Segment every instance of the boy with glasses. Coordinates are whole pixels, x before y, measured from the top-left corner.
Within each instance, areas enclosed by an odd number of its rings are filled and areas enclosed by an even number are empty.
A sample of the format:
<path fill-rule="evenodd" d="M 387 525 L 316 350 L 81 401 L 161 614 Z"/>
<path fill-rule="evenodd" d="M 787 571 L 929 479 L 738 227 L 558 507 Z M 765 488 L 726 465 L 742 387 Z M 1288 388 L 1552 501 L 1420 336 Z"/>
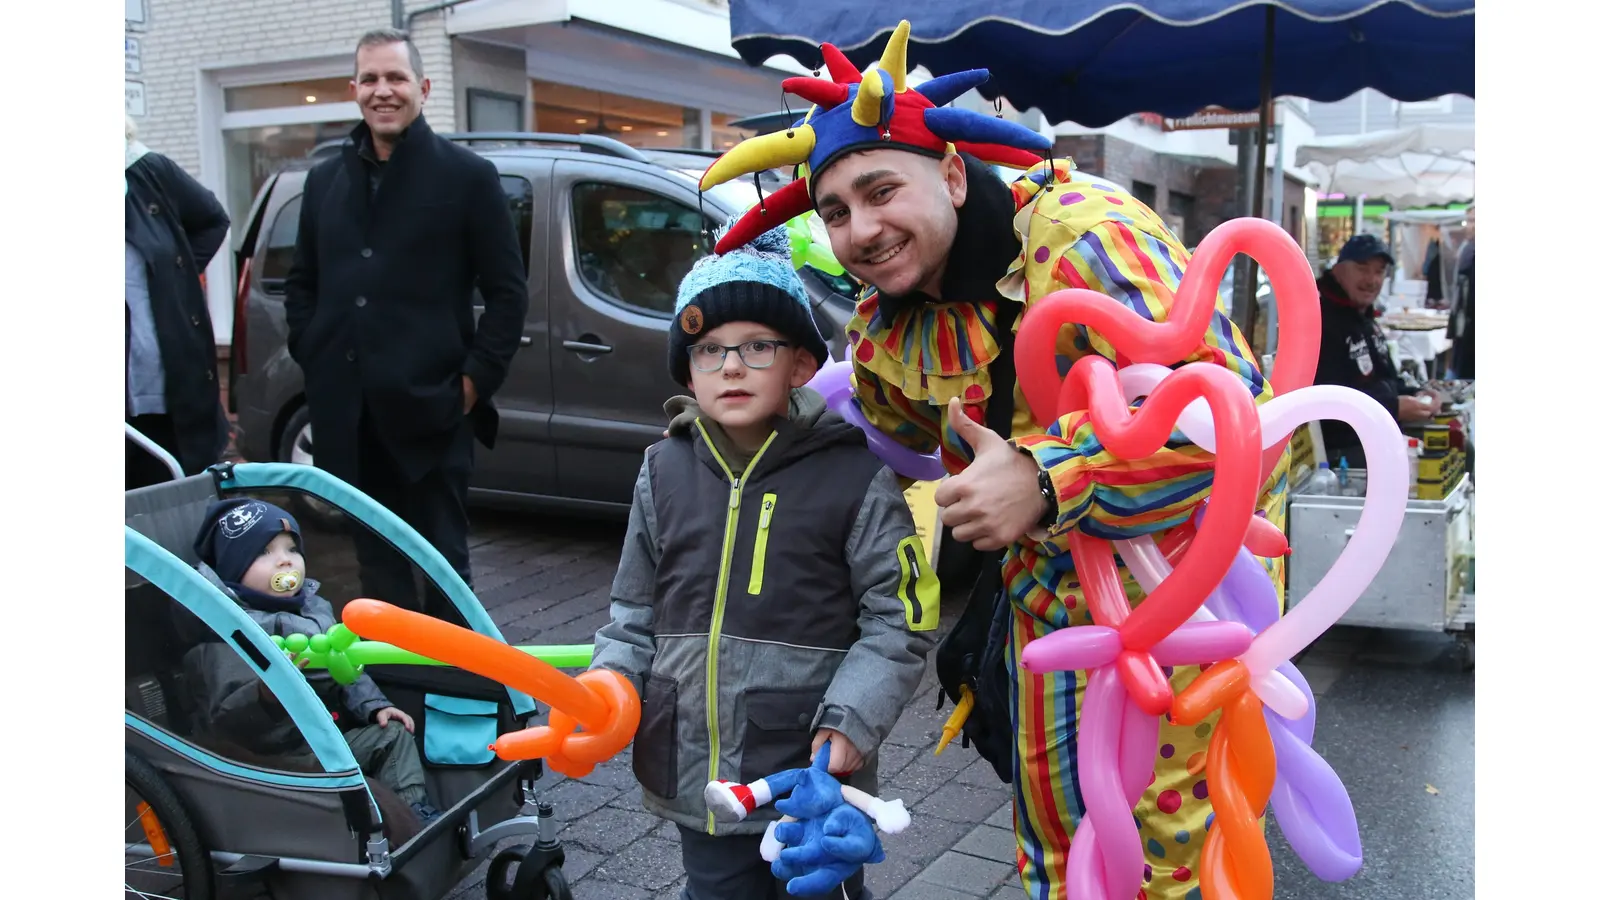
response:
<path fill-rule="evenodd" d="M 914 695 L 938 620 L 939 588 L 895 474 L 871 453 L 861 432 L 826 407 L 821 395 L 805 386 L 828 355 L 780 225 L 736 252 L 701 259 L 680 285 L 670 342 L 670 375 L 694 394 L 668 401 L 669 437 L 646 451 L 610 604 L 612 621 L 597 632 L 593 664 L 634 678 L 645 705 L 631 756 L 647 809 L 679 825 L 688 900 L 773 900 L 791 896 L 759 853 L 763 834 L 778 815 L 768 804 L 737 823 L 713 822 L 703 797 L 710 782 L 751 783 L 779 771 L 806 766 L 824 742 L 831 742 L 829 772 L 870 794 L 876 793 L 877 748 Z M 851 899 L 867 897 L 859 870 L 842 887 Z"/>

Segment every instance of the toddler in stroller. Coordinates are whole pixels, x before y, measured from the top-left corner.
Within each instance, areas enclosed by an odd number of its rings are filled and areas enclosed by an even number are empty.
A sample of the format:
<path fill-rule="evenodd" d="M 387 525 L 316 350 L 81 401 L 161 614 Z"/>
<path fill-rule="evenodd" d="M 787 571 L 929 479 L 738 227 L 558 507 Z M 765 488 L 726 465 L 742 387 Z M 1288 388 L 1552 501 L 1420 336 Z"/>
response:
<path fill-rule="evenodd" d="M 200 572 L 220 585 L 268 635 L 322 634 L 337 622 L 331 604 L 317 594 L 318 583 L 307 577 L 300 527 L 292 515 L 278 506 L 254 498 L 223 499 L 211 504 L 195 544 Z M 233 649 L 217 641 L 201 641 L 184 655 L 183 666 L 199 717 L 198 730 L 208 738 L 283 757 L 312 753 L 280 702 Z M 337 684 L 326 671 L 305 672 L 308 682 L 334 718 L 362 771 L 392 789 L 425 824 L 441 814 L 430 804 L 411 717 L 393 705 L 367 674 L 347 686 Z"/>

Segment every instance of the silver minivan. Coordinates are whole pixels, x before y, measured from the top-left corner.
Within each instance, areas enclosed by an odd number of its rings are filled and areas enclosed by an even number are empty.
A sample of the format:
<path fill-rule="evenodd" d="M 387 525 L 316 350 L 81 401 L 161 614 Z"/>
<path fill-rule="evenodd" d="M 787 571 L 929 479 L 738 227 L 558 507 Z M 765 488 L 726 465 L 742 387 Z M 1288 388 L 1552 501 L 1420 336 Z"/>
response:
<path fill-rule="evenodd" d="M 715 152 L 640 150 L 597 135 L 469 134 L 453 136 L 496 164 L 527 264 L 530 303 L 519 350 L 494 401 L 502 419 L 496 448 L 479 452 L 470 490 L 475 503 L 625 515 L 645 449 L 663 434 L 663 403 L 681 389 L 666 375 L 667 336 L 678 282 L 698 258 L 709 252 L 705 224 L 715 229 L 784 184 L 782 176 L 764 172 L 759 185 L 749 177 L 698 195 L 698 177 L 716 156 Z M 310 463 L 315 453 L 300 370 L 287 354 L 283 288 L 294 250 L 305 175 L 321 154 L 272 175 L 261 187 L 235 249 L 238 279 L 228 404 L 237 417 L 236 448 L 248 460 Z M 855 284 L 807 266 L 800 273 L 834 358 L 843 358 Z"/>

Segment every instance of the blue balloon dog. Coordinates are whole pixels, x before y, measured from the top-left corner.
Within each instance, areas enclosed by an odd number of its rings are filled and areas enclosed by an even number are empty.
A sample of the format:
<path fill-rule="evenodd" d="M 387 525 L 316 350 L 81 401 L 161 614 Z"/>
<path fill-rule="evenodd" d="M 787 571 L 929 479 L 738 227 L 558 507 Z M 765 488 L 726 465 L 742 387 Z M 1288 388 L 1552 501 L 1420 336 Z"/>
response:
<path fill-rule="evenodd" d="M 823 743 L 810 767 L 787 770 L 744 786 L 723 781 L 709 783 L 705 792 L 706 804 L 717 820 L 737 822 L 786 792 L 789 796 L 773 804 L 784 818 L 769 825 L 761 846 L 762 857 L 771 863 L 774 876 L 785 881 L 789 893 L 799 896 L 818 896 L 837 891 L 842 883 L 865 864 L 881 862 L 886 856 L 873 824 L 887 833 L 897 833 L 909 826 L 909 816 L 900 800 L 885 801 L 843 784 L 827 772 L 831 749 L 830 743 Z"/>

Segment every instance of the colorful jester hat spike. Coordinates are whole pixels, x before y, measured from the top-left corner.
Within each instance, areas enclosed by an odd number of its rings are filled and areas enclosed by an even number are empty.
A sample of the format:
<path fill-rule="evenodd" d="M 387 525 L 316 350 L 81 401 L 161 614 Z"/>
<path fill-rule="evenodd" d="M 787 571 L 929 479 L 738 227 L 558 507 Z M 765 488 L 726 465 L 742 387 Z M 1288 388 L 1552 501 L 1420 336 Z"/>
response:
<path fill-rule="evenodd" d="M 974 69 L 934 78 L 913 91 L 906 85 L 906 50 L 910 32 L 910 22 L 901 21 L 889 40 L 877 68 L 863 74 L 832 44 L 823 43 L 820 49 L 833 81 L 810 77 L 787 78 L 782 89 L 816 104 L 790 129 L 745 140 L 717 159 L 699 181 L 702 191 L 746 174 L 787 166 L 804 166 L 804 174 L 749 211 L 717 242 L 716 253 L 724 253 L 812 208 L 811 183 L 828 165 L 848 153 L 867 148 L 896 148 L 938 157 L 963 150 L 984 161 L 1028 169 L 1041 160 L 1030 151 L 1047 152 L 1052 144 L 1045 137 L 1011 121 L 944 105 L 988 79 L 987 69 Z"/>

